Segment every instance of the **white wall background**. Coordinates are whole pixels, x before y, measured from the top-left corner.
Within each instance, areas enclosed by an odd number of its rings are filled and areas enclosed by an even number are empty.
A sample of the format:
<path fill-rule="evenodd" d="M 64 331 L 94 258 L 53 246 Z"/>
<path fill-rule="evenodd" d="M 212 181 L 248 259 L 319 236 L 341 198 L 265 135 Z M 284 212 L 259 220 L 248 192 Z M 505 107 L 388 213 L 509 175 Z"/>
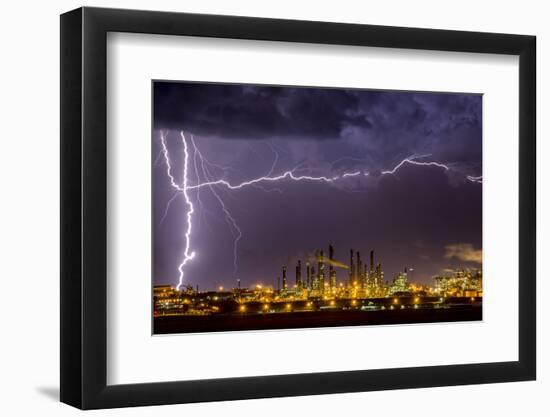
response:
<path fill-rule="evenodd" d="M 58 402 L 59 361 L 58 288 L 59 263 L 59 14 L 82 5 L 78 1 L 60 0 L 54 3 L 33 1 L 4 3 L 0 20 L 2 61 L 0 67 L 0 118 L 2 125 L 0 140 L 0 187 L 3 197 L 0 206 L 0 278 L 3 285 L 0 306 L 2 341 L 0 345 L 0 409 L 2 415 L 75 415 L 78 411 Z M 303 19 L 530 34 L 538 35 L 539 239 L 539 258 L 542 262 L 550 249 L 550 222 L 541 213 L 550 209 L 550 191 L 543 189 L 550 178 L 550 165 L 541 165 L 550 155 L 550 147 L 541 140 L 548 131 L 548 126 L 542 118 L 550 91 L 544 72 L 548 73 L 550 31 L 544 2 L 534 0 L 481 2 L 473 0 L 446 2 L 440 0 L 394 1 L 303 1 L 205 0 L 189 2 L 159 0 L 89 1 L 86 5 Z M 426 416 L 434 415 L 461 416 L 468 412 L 474 415 L 544 415 L 550 408 L 546 400 L 550 387 L 550 367 L 548 358 L 550 331 L 550 309 L 539 295 L 538 319 L 539 378 L 536 382 L 321 396 L 99 411 L 93 415 L 113 415 L 144 416 L 165 413 L 236 416 L 316 413 L 320 416 L 351 414 Z M 538 294 L 550 293 L 550 288 L 539 262 Z M 26 301 L 26 311 L 16 311 L 21 299 Z"/>

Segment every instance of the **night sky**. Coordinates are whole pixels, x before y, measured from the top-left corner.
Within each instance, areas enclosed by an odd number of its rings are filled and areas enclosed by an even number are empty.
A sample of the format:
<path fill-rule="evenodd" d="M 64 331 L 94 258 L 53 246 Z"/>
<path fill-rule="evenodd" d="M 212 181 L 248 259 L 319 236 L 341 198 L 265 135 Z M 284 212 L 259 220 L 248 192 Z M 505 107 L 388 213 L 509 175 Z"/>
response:
<path fill-rule="evenodd" d="M 295 176 L 333 177 L 356 172 L 362 173 L 331 182 L 284 179 L 274 182 L 259 182 L 234 191 L 221 184 L 187 191 L 193 207 L 190 247 L 196 256 L 185 265 L 183 283 L 206 289 L 235 286 L 238 277 L 244 287 L 258 283 L 275 286 L 283 265 L 288 265 L 289 282 L 293 284 L 296 261 L 301 258 L 303 266 L 317 248 L 327 251 L 329 243 L 335 246 L 335 259 L 348 264 L 349 249 L 360 250 L 364 262 L 372 248 L 389 281 L 405 267 L 414 268 L 413 281 L 431 284 L 433 276 L 452 268 L 481 268 L 482 218 L 482 184 L 469 181 L 466 176 L 480 176 L 482 171 L 482 99 L 481 95 L 345 89 L 306 88 L 194 83 L 154 82 L 153 145 L 153 217 L 154 249 L 153 276 L 155 284 L 178 284 L 178 269 L 185 246 L 186 214 L 189 209 L 183 194 L 171 186 L 161 145 L 163 133 L 176 183 L 183 184 L 184 146 L 180 133 L 184 132 L 188 149 L 188 186 L 222 179 L 233 185 L 264 176 L 275 177 L 291 170 Z M 394 168 L 406 157 L 421 162 L 438 162 L 450 168 L 404 164 L 393 174 L 381 174 Z M 341 282 L 347 278 L 348 270 L 337 268 L 337 278 Z M 234 259 L 234 243 L 239 234 L 241 234 Z"/>

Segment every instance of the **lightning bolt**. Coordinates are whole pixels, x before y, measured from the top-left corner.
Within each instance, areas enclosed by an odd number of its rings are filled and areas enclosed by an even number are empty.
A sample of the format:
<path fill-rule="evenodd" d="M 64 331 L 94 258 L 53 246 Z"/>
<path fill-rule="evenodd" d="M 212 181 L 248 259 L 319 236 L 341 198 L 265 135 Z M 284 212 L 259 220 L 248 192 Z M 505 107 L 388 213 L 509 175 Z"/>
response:
<path fill-rule="evenodd" d="M 192 260 L 196 253 L 190 251 L 190 244 L 192 228 L 192 216 L 194 212 L 194 206 L 188 194 L 188 164 L 189 156 L 186 139 L 183 132 L 180 133 L 183 144 L 184 153 L 183 168 L 183 178 L 181 187 L 177 182 L 172 174 L 172 166 L 166 144 L 166 139 L 163 133 L 161 131 L 161 140 L 162 152 L 165 160 L 167 176 L 170 178 L 170 185 L 178 191 L 184 196 L 185 202 L 188 208 L 186 215 L 186 226 L 184 234 L 185 238 L 185 245 L 183 253 L 183 258 L 178 268 L 179 274 L 178 283 L 176 287 L 178 291 L 183 283 L 184 273 L 184 268 L 188 261 Z"/>
<path fill-rule="evenodd" d="M 167 216 L 168 214 L 169 208 L 170 210 L 171 205 L 175 199 L 181 195 L 177 190 L 173 195 L 168 201 L 163 214 L 159 222 L 159 224 L 162 224 Z"/>
<path fill-rule="evenodd" d="M 316 177 L 310 176 L 296 176 L 293 171 L 287 171 L 280 175 L 271 177 L 267 176 L 257 178 L 234 185 L 223 179 L 201 183 L 191 186 L 190 189 L 205 187 L 211 187 L 215 185 L 222 185 L 232 190 L 240 189 L 263 182 L 276 182 L 287 178 L 296 181 L 301 181 L 305 180 L 312 181 L 317 181 L 332 182 L 339 177 L 334 177 L 330 178 L 325 176 Z"/>
<path fill-rule="evenodd" d="M 229 181 L 222 179 L 204 182 L 189 186 L 189 189 L 197 189 L 203 187 L 211 187 L 215 185 L 221 185 L 226 187 L 231 190 L 237 190 L 263 182 L 274 182 L 286 179 L 290 179 L 294 181 L 314 181 L 330 183 L 334 182 L 340 179 L 362 175 L 369 176 L 369 172 L 356 171 L 331 177 L 323 176 L 295 175 L 295 170 L 290 170 L 276 176 L 265 176 L 252 179 L 236 184 L 231 184 Z M 435 166 L 443 169 L 447 171 L 452 170 L 449 166 L 442 163 L 432 161 L 428 162 L 417 161 L 417 159 L 426 157 L 430 155 L 424 155 L 415 157 L 408 157 L 399 162 L 393 169 L 382 171 L 380 175 L 394 175 L 404 164 L 410 164 L 420 166 Z M 478 177 L 466 176 L 470 182 L 482 183 L 482 176 Z"/>
<path fill-rule="evenodd" d="M 272 165 L 266 176 L 268 176 L 272 175 L 278 162 L 280 156 L 277 150 L 273 144 L 269 141 L 270 142 L 266 142 L 268 147 L 269 147 L 274 155 L 274 159 L 272 163 Z M 265 192 L 277 192 L 281 194 L 282 194 L 282 190 L 278 188 L 276 188 L 268 189 L 261 186 L 262 185 L 255 184 L 254 186 L 259 189 Z"/>
<path fill-rule="evenodd" d="M 361 175 L 361 171 L 355 171 L 357 172 L 345 173 L 342 176 L 342 178 L 350 177 L 354 177 L 360 175 Z M 364 175 L 368 175 L 368 173 L 364 173 Z"/>
<path fill-rule="evenodd" d="M 225 219 L 229 226 L 234 238 L 233 247 L 234 271 L 234 275 L 236 275 L 238 270 L 237 255 L 239 242 L 242 237 L 242 232 L 235 219 L 227 208 L 223 200 L 215 190 L 212 185 L 208 185 L 209 188 L 213 195 L 218 201 L 224 214 Z M 194 156 L 198 156 L 201 163 L 201 167 L 204 176 L 207 180 L 212 177 L 205 163 L 209 163 L 202 154 L 196 145 L 193 136 L 191 136 L 191 142 L 194 149 Z M 197 192 L 200 190 L 197 187 Z"/>
<path fill-rule="evenodd" d="M 423 156 L 405 158 L 391 170 L 382 171 L 381 174 L 383 175 L 394 174 L 406 163 L 419 166 L 436 166 L 441 168 L 447 171 L 450 170 L 450 167 L 444 164 L 436 162 L 420 162 L 415 159 L 417 159 L 426 157 L 431 155 L 421 155 Z"/>
<path fill-rule="evenodd" d="M 264 183 L 272 183 L 284 180 L 332 183 L 345 178 L 370 175 L 369 171 L 353 171 L 334 176 L 324 176 L 296 175 L 297 167 L 278 175 L 273 175 L 279 156 L 273 145 L 269 144 L 275 155 L 274 161 L 267 175 L 234 184 L 224 179 L 214 179 L 208 167 L 209 166 L 225 170 L 229 168 L 219 166 L 212 163 L 205 158 L 191 135 L 191 145 L 193 149 L 193 160 L 197 183 L 193 185 L 188 185 L 188 172 L 189 156 L 187 140 L 183 132 L 180 132 L 184 150 L 183 173 L 183 181 L 180 186 L 172 174 L 172 166 L 167 148 L 165 135 L 161 131 L 161 151 L 166 164 L 166 173 L 171 185 L 176 191 L 175 195 L 169 200 L 163 217 L 161 221 L 165 218 L 171 204 L 178 194 L 183 194 L 187 206 L 185 235 L 185 246 L 182 260 L 178 267 L 179 278 L 177 287 L 178 291 L 183 282 L 184 268 L 188 261 L 194 258 L 195 253 L 190 250 L 192 227 L 192 217 L 195 211 L 188 193 L 189 190 L 196 190 L 198 203 L 202 207 L 199 191 L 206 186 L 219 203 L 224 216 L 233 236 L 234 273 L 236 276 L 238 269 L 237 257 L 238 253 L 238 244 L 242 237 L 242 232 L 237 222 L 228 209 L 223 200 L 215 189 L 215 186 L 222 186 L 229 190 L 238 190 L 251 186 L 259 188 L 265 191 L 274 191 L 265 189 L 259 184 Z M 451 170 L 450 166 L 439 162 L 431 161 L 418 161 L 431 155 L 426 155 L 411 156 L 402 160 L 390 170 L 381 171 L 380 176 L 393 175 L 406 164 L 421 166 L 431 166 L 438 167 L 447 171 Z M 482 184 L 482 176 L 469 176 L 465 178 L 472 183 Z M 201 171 L 205 180 L 201 182 L 197 164 L 197 157 L 200 162 Z"/>

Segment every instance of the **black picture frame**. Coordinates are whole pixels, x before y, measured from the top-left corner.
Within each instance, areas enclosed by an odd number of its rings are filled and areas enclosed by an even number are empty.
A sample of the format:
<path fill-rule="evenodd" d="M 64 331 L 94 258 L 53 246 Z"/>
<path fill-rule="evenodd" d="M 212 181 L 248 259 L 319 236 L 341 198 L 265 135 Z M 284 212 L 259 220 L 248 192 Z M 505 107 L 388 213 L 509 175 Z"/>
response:
<path fill-rule="evenodd" d="M 322 394 L 532 380 L 536 378 L 536 53 L 536 38 L 531 36 L 287 20 L 162 12 L 93 8 L 84 7 L 61 15 L 61 361 L 61 401 L 81 409 L 89 409 Z M 122 32 L 328 44 L 517 55 L 519 59 L 519 294 L 519 361 L 506 362 L 266 376 L 119 385 L 107 386 L 107 297 L 106 250 L 107 238 L 106 41 L 108 32 Z"/>

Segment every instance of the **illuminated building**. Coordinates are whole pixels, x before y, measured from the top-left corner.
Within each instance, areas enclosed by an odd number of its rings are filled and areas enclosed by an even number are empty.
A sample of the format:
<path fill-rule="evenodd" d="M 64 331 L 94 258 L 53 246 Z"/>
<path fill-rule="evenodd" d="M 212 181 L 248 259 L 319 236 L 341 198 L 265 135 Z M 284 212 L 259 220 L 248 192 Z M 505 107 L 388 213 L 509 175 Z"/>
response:
<path fill-rule="evenodd" d="M 482 296 L 482 274 L 480 270 L 472 274 L 470 270 L 456 270 L 451 276 L 439 276 L 435 277 L 435 291 L 440 294 L 446 296 L 474 296 L 472 297 Z"/>
<path fill-rule="evenodd" d="M 153 287 L 153 292 L 154 314 L 157 315 L 163 315 L 180 314 L 183 312 L 187 311 L 188 307 L 184 302 L 186 295 L 181 291 L 176 290 L 175 288 L 169 285 L 158 285 Z"/>
<path fill-rule="evenodd" d="M 399 273 L 397 277 L 395 277 L 391 286 L 390 287 L 389 292 L 391 295 L 399 293 L 405 293 L 409 292 L 409 286 L 407 278 L 407 268 L 405 267 L 404 271 Z"/>

